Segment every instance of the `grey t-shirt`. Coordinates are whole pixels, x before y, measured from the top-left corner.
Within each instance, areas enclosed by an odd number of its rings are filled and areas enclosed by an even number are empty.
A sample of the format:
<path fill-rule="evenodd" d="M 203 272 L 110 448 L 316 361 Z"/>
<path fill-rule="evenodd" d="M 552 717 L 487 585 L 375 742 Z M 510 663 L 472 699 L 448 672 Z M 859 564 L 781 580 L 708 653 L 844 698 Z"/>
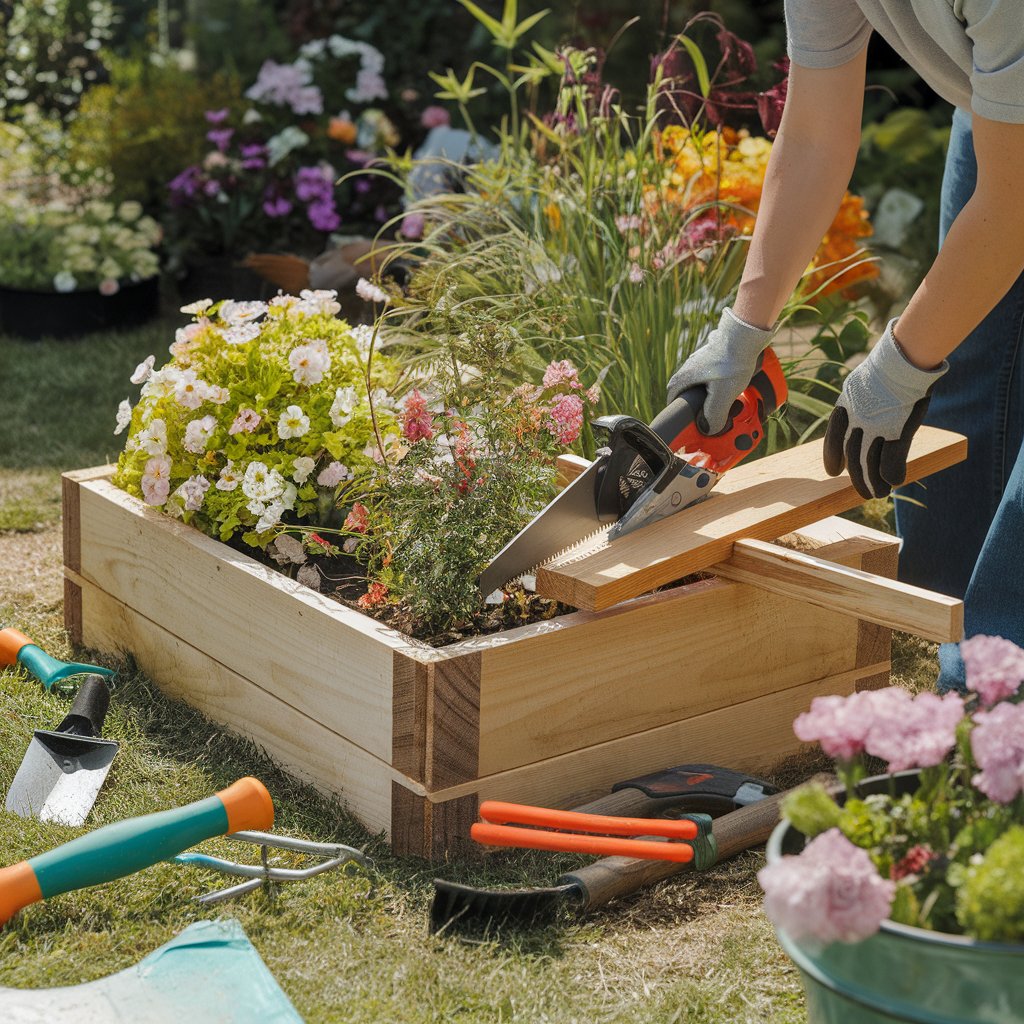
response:
<path fill-rule="evenodd" d="M 996 121 L 1024 124 L 1024 0 L 785 0 L 789 58 L 799 66 L 820 69 L 838 66 L 853 58 L 865 45 L 872 29 L 877 30 L 941 97 L 959 107 Z"/>

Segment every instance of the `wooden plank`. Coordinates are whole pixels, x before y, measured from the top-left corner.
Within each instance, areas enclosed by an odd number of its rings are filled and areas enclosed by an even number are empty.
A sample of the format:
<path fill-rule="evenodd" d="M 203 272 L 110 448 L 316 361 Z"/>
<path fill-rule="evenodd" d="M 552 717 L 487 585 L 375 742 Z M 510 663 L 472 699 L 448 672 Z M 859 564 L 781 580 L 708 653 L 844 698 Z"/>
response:
<path fill-rule="evenodd" d="M 200 532 L 142 504 L 102 479 L 80 485 L 82 577 L 244 678 L 272 682 L 274 693 L 293 707 L 385 761 L 391 762 L 393 734 L 392 675 L 395 649 L 416 657 L 421 646 L 366 616 L 338 604 Z"/>
<path fill-rule="evenodd" d="M 393 651 L 393 720 L 392 765 L 404 774 L 420 782 L 424 781 L 426 768 L 426 741 L 428 706 L 428 691 L 430 666 L 398 651 Z"/>
<path fill-rule="evenodd" d="M 721 577 L 757 587 L 820 607 L 914 634 L 938 642 L 957 642 L 963 638 L 963 602 L 925 589 L 881 577 L 857 568 L 839 565 L 803 552 L 785 549 L 764 541 L 741 539 L 736 541 L 730 558 L 711 567 L 710 571 Z"/>
<path fill-rule="evenodd" d="M 88 582 L 81 581 L 86 644 L 103 650 L 130 650 L 143 671 L 165 692 L 199 709 L 212 720 L 252 740 L 291 773 L 324 791 L 338 795 L 370 831 L 389 831 L 392 824 L 392 783 L 397 780 L 409 789 L 413 784 L 380 760 L 266 690 L 207 656 Z"/>
<path fill-rule="evenodd" d="M 480 713 L 481 653 L 473 652 L 438 662 L 430 666 L 430 676 L 426 741 L 426 761 L 425 780 L 428 790 L 440 789 L 477 777 L 479 773 L 480 751 Z"/>
<path fill-rule="evenodd" d="M 861 620 L 859 624 L 857 666 L 861 667 L 883 659 L 888 662 L 891 657 L 892 631 L 885 627 Z M 895 580 L 898 574 L 899 543 L 893 543 L 864 554 L 861 561 L 861 569 Z M 857 690 L 877 689 L 887 687 L 891 681 L 889 670 L 860 679 L 857 684 Z"/>
<path fill-rule="evenodd" d="M 716 763 L 742 771 L 765 772 L 802 748 L 792 730 L 792 721 L 818 696 L 852 693 L 859 680 L 874 675 L 888 666 L 877 663 L 759 697 L 740 704 L 572 752 L 493 775 L 444 791 L 429 793 L 428 800 L 440 802 L 474 793 L 479 800 L 496 799 L 559 807 L 576 807 L 608 791 L 614 783 L 662 768 L 688 762 Z"/>
<path fill-rule="evenodd" d="M 63 558 L 64 564 L 76 572 L 80 571 L 81 563 L 80 510 L 79 497 L 79 487 L 81 483 L 109 477 L 116 467 L 109 465 L 72 471 L 61 475 L 62 504 Z"/>
<path fill-rule="evenodd" d="M 749 463 L 742 463 L 724 476 L 709 500 L 609 543 L 606 533 L 548 562 L 537 571 L 537 592 L 577 608 L 599 610 L 703 570 L 730 557 L 735 540 L 742 538 L 770 540 L 801 526 L 853 508 L 862 502 L 846 474 L 833 478 L 824 473 L 819 440 Z M 966 458 L 967 441 L 961 435 L 925 426 L 915 436 L 908 460 L 908 482 L 920 479 Z"/>

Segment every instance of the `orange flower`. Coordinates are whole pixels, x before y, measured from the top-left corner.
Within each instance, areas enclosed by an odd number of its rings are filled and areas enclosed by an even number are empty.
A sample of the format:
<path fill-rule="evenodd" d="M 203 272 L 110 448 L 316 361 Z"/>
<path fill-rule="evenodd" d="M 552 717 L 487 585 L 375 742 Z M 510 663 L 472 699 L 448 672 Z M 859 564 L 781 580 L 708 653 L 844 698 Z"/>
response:
<path fill-rule="evenodd" d="M 329 121 L 327 131 L 328 138 L 346 145 L 353 145 L 356 141 L 358 132 L 357 127 L 353 121 L 346 117 L 332 117 Z"/>

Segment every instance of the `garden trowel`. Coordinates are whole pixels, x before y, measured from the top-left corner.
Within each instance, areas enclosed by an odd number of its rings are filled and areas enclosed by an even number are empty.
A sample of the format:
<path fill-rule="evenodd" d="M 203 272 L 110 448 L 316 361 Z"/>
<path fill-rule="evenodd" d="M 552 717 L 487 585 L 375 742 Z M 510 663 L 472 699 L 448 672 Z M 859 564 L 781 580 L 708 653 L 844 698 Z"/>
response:
<path fill-rule="evenodd" d="M 765 418 L 787 399 L 787 386 L 779 361 L 772 348 L 766 349 L 754 377 L 733 405 L 726 428 L 712 436 L 701 430 L 705 389 L 702 385 L 686 391 L 666 407 L 649 426 L 629 415 L 603 416 L 592 423 L 595 430 L 607 432 L 608 440 L 593 462 L 501 550 L 480 576 L 480 592 L 487 595 L 582 541 L 606 529 L 610 540 L 675 514 L 707 498 L 722 474 L 751 453 L 763 439 Z"/>
<path fill-rule="evenodd" d="M 109 689 L 101 676 L 89 675 L 83 683 L 69 713 L 54 731 L 36 730 L 6 798 L 6 809 L 23 817 L 32 817 L 77 827 L 84 823 L 104 782 L 118 748 L 117 742 L 100 738 L 109 700 Z"/>

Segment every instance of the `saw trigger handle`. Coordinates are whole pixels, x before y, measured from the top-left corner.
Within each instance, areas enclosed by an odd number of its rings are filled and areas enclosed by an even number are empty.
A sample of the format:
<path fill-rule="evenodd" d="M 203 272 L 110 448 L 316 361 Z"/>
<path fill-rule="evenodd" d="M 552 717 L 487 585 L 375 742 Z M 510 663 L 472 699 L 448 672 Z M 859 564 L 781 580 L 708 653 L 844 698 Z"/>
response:
<path fill-rule="evenodd" d="M 593 423 L 594 428 L 609 434 L 595 484 L 595 507 L 600 521 L 606 523 L 616 522 L 626 513 L 641 493 L 673 463 L 674 455 L 659 435 L 641 421 L 627 415 L 613 415 L 598 418 Z"/>

